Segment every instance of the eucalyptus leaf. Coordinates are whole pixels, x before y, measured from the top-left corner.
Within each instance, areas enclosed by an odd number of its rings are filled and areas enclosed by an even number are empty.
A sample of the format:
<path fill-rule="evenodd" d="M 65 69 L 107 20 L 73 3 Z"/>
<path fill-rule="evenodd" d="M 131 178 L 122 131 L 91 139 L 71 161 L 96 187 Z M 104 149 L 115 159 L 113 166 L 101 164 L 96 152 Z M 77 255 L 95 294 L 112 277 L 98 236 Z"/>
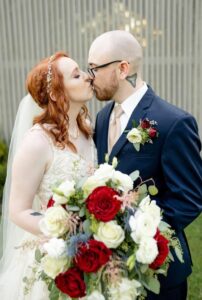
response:
<path fill-rule="evenodd" d="M 154 277 L 150 277 L 147 283 L 148 286 L 150 290 L 151 291 L 156 294 L 159 294 L 160 290 L 160 283 L 158 279 Z"/>
<path fill-rule="evenodd" d="M 87 234 L 91 234 L 90 225 L 90 221 L 91 220 L 87 219 L 83 222 L 83 228 L 85 233 Z"/>
<path fill-rule="evenodd" d="M 41 260 L 41 259 L 43 256 L 38 248 L 37 250 L 36 248 L 35 253 L 35 259 L 39 264 Z"/>
<path fill-rule="evenodd" d="M 82 207 L 79 212 L 79 217 L 83 217 L 85 214 L 86 208 L 84 207 Z"/>
<path fill-rule="evenodd" d="M 158 190 L 156 186 L 154 185 L 150 185 L 148 188 L 148 190 L 150 194 L 150 195 L 155 196 L 157 193 L 158 195 Z"/>
<path fill-rule="evenodd" d="M 75 212 L 80 210 L 81 209 L 77 206 L 75 206 L 67 205 L 67 209 L 70 211 L 74 211 Z"/>
<path fill-rule="evenodd" d="M 163 232 L 168 230 L 169 227 L 170 229 L 170 225 L 167 223 L 163 221 L 161 221 L 158 227 L 159 227 L 159 230 Z"/>
<path fill-rule="evenodd" d="M 140 266 L 140 269 L 142 273 L 145 273 L 148 269 L 148 265 L 146 264 L 144 264 Z"/>
<path fill-rule="evenodd" d="M 129 175 L 132 180 L 134 181 L 138 179 L 140 174 L 139 170 L 136 170 L 134 171 Z"/>
<path fill-rule="evenodd" d="M 79 181 L 76 185 L 76 187 L 77 189 L 82 188 L 84 184 L 87 179 L 87 177 L 85 177 L 80 180 Z"/>
<path fill-rule="evenodd" d="M 49 295 L 49 299 L 52 300 L 58 300 L 59 299 L 60 293 L 59 289 L 56 289 L 58 288 L 54 285 L 53 285 Z"/>
<path fill-rule="evenodd" d="M 146 184 L 142 184 L 138 189 L 139 194 L 143 194 L 147 193 L 147 185 Z"/>
<path fill-rule="evenodd" d="M 137 152 L 138 151 L 139 153 L 140 149 L 140 144 L 138 143 L 134 143 L 133 145 Z"/>

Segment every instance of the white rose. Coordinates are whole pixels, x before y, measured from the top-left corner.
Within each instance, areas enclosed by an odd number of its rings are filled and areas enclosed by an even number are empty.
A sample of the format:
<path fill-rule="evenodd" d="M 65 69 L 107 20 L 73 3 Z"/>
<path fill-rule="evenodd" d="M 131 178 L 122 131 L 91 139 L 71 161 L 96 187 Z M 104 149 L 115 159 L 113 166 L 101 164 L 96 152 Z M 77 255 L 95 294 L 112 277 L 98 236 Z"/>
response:
<path fill-rule="evenodd" d="M 122 281 L 117 284 L 113 284 L 109 289 L 109 295 L 110 295 L 109 299 L 112 300 L 135 300 L 140 294 L 139 289 L 141 286 L 141 285 L 137 280 L 133 279 L 134 280 L 130 280 L 127 278 L 123 278 L 120 280 Z"/>
<path fill-rule="evenodd" d="M 103 180 L 99 179 L 99 181 L 95 176 L 91 176 L 87 178 L 87 179 L 84 183 L 82 187 L 83 190 L 86 197 L 96 188 L 100 186 L 106 185 L 105 184 L 105 180 Z"/>
<path fill-rule="evenodd" d="M 64 256 L 59 258 L 57 258 L 51 257 L 47 255 L 42 258 L 41 263 L 43 270 L 48 276 L 54 279 L 58 274 L 63 272 L 67 269 L 68 265 L 68 258 Z"/>
<path fill-rule="evenodd" d="M 157 205 L 155 200 L 151 200 L 149 195 L 143 199 L 140 203 L 139 206 L 142 211 L 147 213 L 151 215 L 151 218 L 152 216 L 156 225 L 157 228 L 162 218 L 161 215 L 161 211 L 159 206 Z"/>
<path fill-rule="evenodd" d="M 43 218 L 40 220 L 39 225 L 41 231 L 47 236 L 55 237 L 59 237 L 61 236 L 68 231 L 67 221 L 69 216 L 67 212 L 63 207 L 59 206 L 55 206 L 47 209 L 45 213 Z"/>
<path fill-rule="evenodd" d="M 154 261 L 158 254 L 158 249 L 156 240 L 152 238 L 146 237 L 144 238 L 142 238 L 139 245 L 139 248 L 136 253 L 136 258 L 138 262 L 145 264 L 150 264 Z"/>
<path fill-rule="evenodd" d="M 53 257 L 58 258 L 62 256 L 66 253 L 67 249 L 67 246 L 64 240 L 62 239 L 53 238 L 48 241 L 48 242 L 43 245 L 44 250 L 47 252 L 50 257 Z"/>
<path fill-rule="evenodd" d="M 75 181 L 72 180 L 72 181 L 67 180 L 63 182 L 58 186 L 57 191 L 59 191 L 59 193 L 62 193 L 65 197 L 69 198 L 71 196 L 75 193 Z"/>
<path fill-rule="evenodd" d="M 133 182 L 131 178 L 131 177 L 126 174 L 121 173 L 123 172 L 118 171 L 114 171 L 113 178 L 114 179 L 112 179 L 115 184 L 117 184 L 117 188 L 123 191 L 127 191 L 132 189 L 133 187 Z"/>
<path fill-rule="evenodd" d="M 113 166 L 106 163 L 103 164 L 102 163 L 96 171 L 95 171 L 94 175 L 99 181 L 100 179 L 106 183 L 108 180 L 112 179 L 114 172 L 115 171 Z"/>
<path fill-rule="evenodd" d="M 102 222 L 101 221 L 98 227 L 97 234 L 94 235 L 94 238 L 99 241 L 103 242 L 108 248 L 117 248 L 123 241 L 125 237 L 125 235 L 124 230 L 120 227 L 122 226 L 118 225 L 116 221 L 111 221 L 106 223 Z"/>
<path fill-rule="evenodd" d="M 129 224 L 132 232 L 131 231 L 131 236 L 133 240 L 137 243 L 140 243 L 141 239 L 145 237 L 154 237 L 155 233 L 156 235 L 157 228 L 156 223 L 154 219 L 150 214 L 146 213 L 142 213 L 141 211 L 137 211 L 134 216 L 131 216 L 129 220 Z"/>
<path fill-rule="evenodd" d="M 54 206 L 56 206 L 61 204 L 65 204 L 69 201 L 68 200 L 66 197 L 59 195 L 55 193 L 54 192 L 52 197 L 55 202 Z"/>
<path fill-rule="evenodd" d="M 105 300 L 105 298 L 99 291 L 95 290 L 96 291 L 93 291 L 90 295 L 85 297 L 84 299 L 87 300 Z"/>
<path fill-rule="evenodd" d="M 129 141 L 130 142 L 134 144 L 135 143 L 141 143 L 142 141 L 142 137 L 140 131 L 136 128 L 134 128 L 128 132 L 127 137 L 127 138 Z"/>

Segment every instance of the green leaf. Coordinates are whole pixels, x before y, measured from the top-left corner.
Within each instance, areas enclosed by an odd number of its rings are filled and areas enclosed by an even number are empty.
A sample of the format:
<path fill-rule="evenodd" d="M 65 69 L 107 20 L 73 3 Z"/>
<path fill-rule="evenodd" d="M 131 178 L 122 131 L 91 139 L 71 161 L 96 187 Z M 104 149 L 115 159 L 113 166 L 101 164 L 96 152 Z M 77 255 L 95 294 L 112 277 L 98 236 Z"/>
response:
<path fill-rule="evenodd" d="M 138 125 L 136 121 L 137 120 L 132 120 L 132 126 L 136 128 Z"/>
<path fill-rule="evenodd" d="M 155 196 L 157 193 L 158 195 L 158 190 L 156 186 L 154 185 L 150 185 L 148 188 L 148 190 L 150 194 L 150 195 Z"/>
<path fill-rule="evenodd" d="M 170 227 L 171 226 L 167 223 L 163 221 L 161 221 L 158 227 L 159 227 L 159 230 L 163 232 L 167 231 Z"/>
<path fill-rule="evenodd" d="M 154 277 L 150 277 L 147 284 L 150 290 L 151 291 L 156 294 L 159 294 L 160 292 L 160 283 L 158 279 Z"/>
<path fill-rule="evenodd" d="M 148 265 L 146 264 L 140 266 L 141 273 L 145 273 L 148 269 Z"/>
<path fill-rule="evenodd" d="M 49 299 L 52 300 L 58 300 L 60 295 L 60 290 L 58 289 L 57 288 L 55 285 L 53 285 L 49 295 Z"/>
<path fill-rule="evenodd" d="M 82 188 L 84 184 L 87 179 L 87 177 L 82 178 L 81 180 L 78 180 L 80 181 L 76 183 L 76 189 Z"/>
<path fill-rule="evenodd" d="M 138 179 L 140 174 L 139 170 L 136 170 L 134 171 L 129 175 L 133 181 L 137 180 L 137 177 Z"/>
<path fill-rule="evenodd" d="M 87 234 L 91 234 L 90 226 L 91 224 L 90 225 L 90 221 L 91 220 L 87 219 L 83 222 L 83 228 L 85 233 Z"/>
<path fill-rule="evenodd" d="M 147 193 L 147 185 L 146 184 L 142 184 L 138 189 L 138 191 L 140 194 L 144 194 Z"/>
<path fill-rule="evenodd" d="M 137 152 L 138 151 L 139 153 L 140 149 L 140 144 L 138 143 L 134 143 L 133 145 Z"/>
<path fill-rule="evenodd" d="M 174 251 L 175 249 L 175 253 L 177 257 L 181 263 L 184 263 L 183 254 L 182 256 L 182 251 L 179 246 L 175 246 Z"/>
<path fill-rule="evenodd" d="M 77 212 L 75 211 L 79 211 L 81 209 L 77 206 L 75 206 L 67 205 L 67 210 Z"/>
<path fill-rule="evenodd" d="M 174 262 L 174 258 L 171 252 L 169 252 L 168 256 L 172 262 L 173 260 Z"/>
<path fill-rule="evenodd" d="M 35 259 L 39 264 L 41 261 L 41 259 L 43 256 L 39 249 L 36 249 L 35 252 Z"/>
<path fill-rule="evenodd" d="M 80 209 L 79 213 L 79 217 L 83 217 L 85 215 L 86 209 L 84 206 Z"/>

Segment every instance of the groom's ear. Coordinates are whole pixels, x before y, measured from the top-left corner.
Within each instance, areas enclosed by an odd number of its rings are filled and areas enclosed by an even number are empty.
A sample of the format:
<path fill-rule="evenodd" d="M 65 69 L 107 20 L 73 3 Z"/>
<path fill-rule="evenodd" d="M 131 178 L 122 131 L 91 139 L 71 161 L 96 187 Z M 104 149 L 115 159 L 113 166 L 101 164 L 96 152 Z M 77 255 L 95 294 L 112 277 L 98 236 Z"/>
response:
<path fill-rule="evenodd" d="M 124 80 L 128 75 L 129 73 L 129 63 L 127 61 L 123 60 L 124 61 L 121 61 L 119 68 L 120 75 L 120 79 Z"/>

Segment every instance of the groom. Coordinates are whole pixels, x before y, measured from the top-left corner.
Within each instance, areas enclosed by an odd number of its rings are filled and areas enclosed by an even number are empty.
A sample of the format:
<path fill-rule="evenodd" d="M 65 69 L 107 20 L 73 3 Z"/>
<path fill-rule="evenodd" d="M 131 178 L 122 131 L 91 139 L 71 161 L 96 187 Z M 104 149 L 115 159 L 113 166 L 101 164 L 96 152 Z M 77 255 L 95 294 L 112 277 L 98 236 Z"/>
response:
<path fill-rule="evenodd" d="M 190 274 L 192 262 L 189 249 L 184 230 L 200 213 L 202 209 L 202 161 L 200 155 L 201 145 L 198 134 L 197 124 L 194 118 L 188 113 L 170 104 L 156 95 L 152 88 L 145 83 L 141 77 L 142 59 L 142 48 L 136 39 L 128 32 L 116 30 L 116 31 L 107 32 L 97 37 L 92 44 L 89 51 L 89 71 L 92 77 L 96 97 L 101 101 L 108 101 L 112 99 L 97 115 L 95 130 L 95 141 L 98 153 L 98 162 L 102 164 L 105 160 L 105 154 L 109 153 L 110 161 L 116 156 L 119 162 L 117 169 L 125 173 L 129 174 L 138 169 L 143 180 L 153 177 L 159 192 L 155 199 L 164 212 L 164 218 L 175 230 L 182 246 L 183 251 L 184 263 L 180 263 L 175 256 L 175 262 L 170 264 L 168 276 L 160 278 L 161 282 L 161 291 L 159 295 L 148 293 L 147 299 L 178 300 L 185 300 L 187 293 L 187 278 Z M 156 121 L 155 129 L 149 133 L 152 143 L 141 144 L 141 136 L 137 134 L 131 138 L 140 149 L 136 150 L 132 142 L 128 141 L 126 130 L 129 131 L 133 128 L 134 120 L 138 125 L 141 119 L 145 127 L 149 127 L 149 121 Z"/>

